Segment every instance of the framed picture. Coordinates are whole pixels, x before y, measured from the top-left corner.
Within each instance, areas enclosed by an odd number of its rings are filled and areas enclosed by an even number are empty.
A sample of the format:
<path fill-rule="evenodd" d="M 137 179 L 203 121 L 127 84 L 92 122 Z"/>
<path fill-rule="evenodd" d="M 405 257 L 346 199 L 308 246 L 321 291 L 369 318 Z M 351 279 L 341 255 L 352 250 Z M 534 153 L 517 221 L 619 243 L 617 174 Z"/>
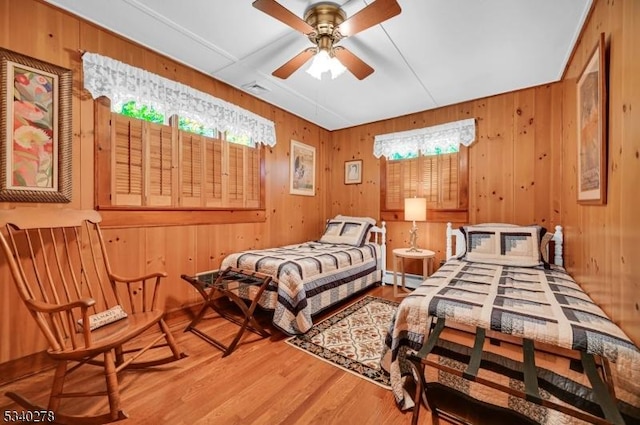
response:
<path fill-rule="evenodd" d="M 350 161 L 345 161 L 344 184 L 358 184 L 362 183 L 362 160 L 354 160 Z"/>
<path fill-rule="evenodd" d="M 290 193 L 296 195 L 315 196 L 315 172 L 316 152 L 315 147 L 304 144 L 295 140 L 291 140 L 290 161 Z"/>
<path fill-rule="evenodd" d="M 578 133 L 577 137 L 578 153 L 578 203 L 602 205 L 606 203 L 607 185 L 607 112 L 605 34 L 601 33 L 599 41 L 589 59 L 577 82 L 577 124 Z"/>
<path fill-rule="evenodd" d="M 2 104 L 0 111 L 0 201 L 65 203 L 71 201 L 71 148 L 72 144 L 71 119 L 72 71 L 1 48 L 0 49 L 1 80 L 0 95 Z"/>

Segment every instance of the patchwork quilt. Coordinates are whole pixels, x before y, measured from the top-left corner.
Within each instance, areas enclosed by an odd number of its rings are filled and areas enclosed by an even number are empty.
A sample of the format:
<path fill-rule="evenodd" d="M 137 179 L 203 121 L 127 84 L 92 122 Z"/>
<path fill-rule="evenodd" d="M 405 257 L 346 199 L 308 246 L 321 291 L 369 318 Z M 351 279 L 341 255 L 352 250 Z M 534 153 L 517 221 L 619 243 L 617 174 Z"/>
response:
<path fill-rule="evenodd" d="M 269 249 L 247 251 L 231 254 L 222 261 L 221 269 L 231 266 L 246 270 L 255 271 L 272 276 L 273 280 L 260 298 L 259 305 L 265 309 L 274 311 L 273 324 L 287 334 L 302 334 L 313 326 L 312 316 L 362 290 L 382 280 L 382 271 L 377 267 L 381 249 L 375 244 L 369 243 L 357 248 L 353 245 L 312 242 Z M 241 285 L 233 289 L 241 298 L 252 299 L 252 291 L 258 289 L 247 285 Z"/>
<path fill-rule="evenodd" d="M 550 270 L 542 267 L 519 267 L 469 262 L 461 260 L 450 260 L 402 301 L 390 326 L 381 365 L 390 375 L 392 387 L 398 404 L 404 409 L 412 406 L 411 396 L 404 392 L 405 381 L 410 372 L 406 356 L 421 348 L 433 317 L 446 318 L 448 323 L 455 322 L 507 334 L 573 350 L 585 351 L 605 358 L 611 361 L 618 398 L 627 402 L 632 406 L 640 406 L 640 351 L 562 268 L 552 266 Z"/>

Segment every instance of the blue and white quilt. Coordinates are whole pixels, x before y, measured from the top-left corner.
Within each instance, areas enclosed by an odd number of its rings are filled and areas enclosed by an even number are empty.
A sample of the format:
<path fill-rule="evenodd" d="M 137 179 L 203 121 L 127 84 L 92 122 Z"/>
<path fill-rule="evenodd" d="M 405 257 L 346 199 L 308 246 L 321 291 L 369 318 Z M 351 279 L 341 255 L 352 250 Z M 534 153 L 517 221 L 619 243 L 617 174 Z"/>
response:
<path fill-rule="evenodd" d="M 380 252 L 379 246 L 370 242 L 361 247 L 343 244 L 307 242 L 302 244 L 268 249 L 247 251 L 231 254 L 222 261 L 221 270 L 229 266 L 261 273 L 272 276 L 273 280 L 259 300 L 259 305 L 265 309 L 274 311 L 273 324 L 287 334 L 300 334 L 309 330 L 313 324 L 312 316 L 333 305 L 370 286 L 381 281 L 382 272 L 378 267 Z M 240 285 L 235 291 L 243 299 L 252 299 L 251 291 L 257 289 L 246 285 Z"/>

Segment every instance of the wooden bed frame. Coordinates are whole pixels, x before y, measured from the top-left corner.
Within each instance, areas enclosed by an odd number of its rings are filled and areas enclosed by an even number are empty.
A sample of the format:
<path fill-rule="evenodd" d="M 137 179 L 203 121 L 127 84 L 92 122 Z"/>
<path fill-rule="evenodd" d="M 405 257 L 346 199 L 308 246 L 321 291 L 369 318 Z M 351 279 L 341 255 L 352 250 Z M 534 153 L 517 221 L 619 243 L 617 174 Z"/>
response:
<path fill-rule="evenodd" d="M 431 367 L 531 402 L 595 424 L 607 424 L 624 425 L 624 421 L 615 401 L 615 395 L 609 363 L 606 359 L 582 352 L 539 344 L 534 344 L 532 340 L 519 338 L 480 328 L 473 329 L 455 322 L 445 324 L 445 318 L 433 319 L 428 337 L 418 354 L 408 356 L 416 386 L 414 397 L 412 424 L 417 424 L 422 398 L 431 411 L 433 424 L 438 424 L 439 413 L 455 423 L 468 424 L 464 418 L 443 410 L 437 404 L 437 393 L 431 401 L 428 394 L 433 385 L 425 381 L 425 367 Z M 591 385 L 594 395 L 604 414 L 603 418 L 581 410 L 544 399 L 539 395 L 535 358 L 535 352 L 542 352 L 573 361 L 581 361 L 582 367 Z M 486 337 L 522 347 L 522 368 L 525 387 L 523 392 L 478 376 Z M 465 371 L 457 370 L 427 358 L 441 337 L 442 331 L 447 328 L 474 335 L 475 340 L 469 362 Z M 451 223 L 447 223 L 446 259 L 456 258 L 464 254 L 466 245 L 463 233 L 457 229 L 453 229 Z M 563 241 L 562 226 L 556 226 L 552 239 L 553 243 L 548 244 L 547 249 L 553 249 L 553 265 L 562 266 Z"/>

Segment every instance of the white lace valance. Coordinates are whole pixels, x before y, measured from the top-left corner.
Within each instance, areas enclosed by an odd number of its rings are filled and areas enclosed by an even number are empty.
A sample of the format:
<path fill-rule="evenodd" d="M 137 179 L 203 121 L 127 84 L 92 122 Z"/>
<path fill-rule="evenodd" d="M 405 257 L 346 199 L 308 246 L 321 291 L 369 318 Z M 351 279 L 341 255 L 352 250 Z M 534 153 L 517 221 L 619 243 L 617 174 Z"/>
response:
<path fill-rule="evenodd" d="M 374 141 L 374 156 L 377 158 L 384 156 L 388 158 L 395 154 L 406 155 L 412 153 L 423 153 L 432 152 L 438 148 L 445 149 L 452 144 L 461 144 L 468 146 L 475 141 L 475 119 L 467 119 L 459 121 L 414 130 L 380 135 L 376 135 Z"/>
<path fill-rule="evenodd" d="M 90 92 L 94 99 L 104 95 L 111 100 L 113 111 L 119 112 L 124 104 L 132 100 L 141 105 L 146 105 L 167 116 L 177 115 L 196 121 L 210 128 L 240 136 L 248 136 L 255 142 L 272 146 L 276 144 L 275 126 L 273 122 L 242 108 L 187 86 L 107 57 L 87 52 L 83 56 L 84 87 Z"/>

